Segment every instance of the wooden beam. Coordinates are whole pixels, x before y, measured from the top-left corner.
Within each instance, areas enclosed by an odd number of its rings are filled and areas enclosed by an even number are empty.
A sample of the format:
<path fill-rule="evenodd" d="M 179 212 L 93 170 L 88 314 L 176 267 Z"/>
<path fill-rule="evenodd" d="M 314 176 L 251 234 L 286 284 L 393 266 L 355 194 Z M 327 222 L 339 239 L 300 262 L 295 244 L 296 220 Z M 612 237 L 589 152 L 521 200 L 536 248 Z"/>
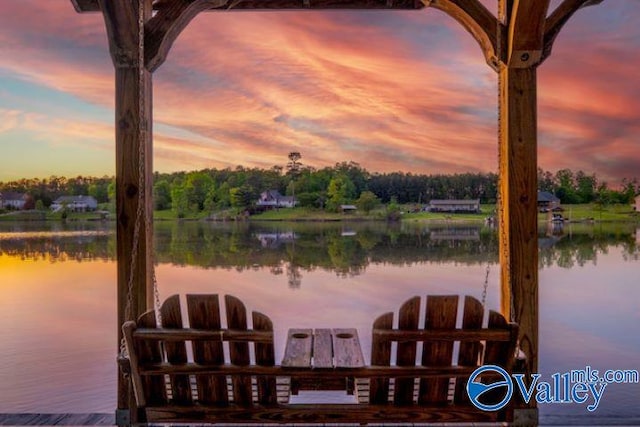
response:
<path fill-rule="evenodd" d="M 480 46 L 483 52 L 486 61 L 496 72 L 499 68 L 500 57 L 498 59 L 498 36 L 500 23 L 494 15 L 481 3 L 477 0 L 423 0 L 426 6 L 438 9 L 446 13 L 461 24 L 474 38 Z"/>
<path fill-rule="evenodd" d="M 89 12 L 99 12 L 100 10 L 99 0 L 71 0 L 72 3 L 75 9 L 78 13 Z"/>
<path fill-rule="evenodd" d="M 144 48 L 140 35 L 144 28 L 144 23 L 151 15 L 151 0 L 100 0 L 108 37 L 110 50 L 115 69 L 116 202 L 118 317 L 118 346 L 122 336 L 121 326 L 127 320 L 135 319 L 153 305 L 152 274 L 153 270 L 152 257 L 153 244 L 152 213 L 152 84 L 151 73 L 144 68 L 143 54 Z M 118 385 L 118 409 L 130 407 L 128 381 L 119 374 Z"/>
<path fill-rule="evenodd" d="M 542 57 L 545 20 L 549 4 L 549 0 L 514 0 L 509 13 L 508 28 L 507 58 L 506 59 L 507 65 L 511 67 L 524 68 L 530 67 L 539 63 Z"/>
<path fill-rule="evenodd" d="M 208 9 L 224 6 L 228 0 L 176 0 L 171 2 L 166 2 L 150 20 L 146 23 L 145 36 L 145 66 L 149 71 L 153 72 L 165 61 L 169 51 L 174 42 L 182 31 L 197 14 Z"/>
<path fill-rule="evenodd" d="M 545 22 L 544 43 L 541 61 L 543 61 L 550 56 L 553 46 L 557 36 L 568 21 L 579 9 L 584 7 L 598 4 L 602 2 L 602 0 L 564 0 L 549 16 Z"/>
<path fill-rule="evenodd" d="M 388 9 L 405 10 L 422 9 L 424 6 L 422 1 L 418 0 L 234 0 L 224 0 L 225 5 L 219 6 L 214 4 L 207 10 L 266 10 L 281 9 L 285 10 L 304 9 Z M 100 11 L 99 0 L 71 0 L 75 8 L 79 13 Z M 155 1 L 153 5 L 154 10 L 158 11 L 165 7 L 173 7 L 174 0 L 166 0 L 162 1 Z M 189 0 L 193 2 L 198 0 Z"/>
<path fill-rule="evenodd" d="M 499 227 L 501 275 L 502 311 L 506 318 L 519 324 L 519 347 L 527 356 L 527 373 L 538 373 L 538 251 L 537 208 L 537 120 L 536 67 L 518 68 L 503 67 L 500 72 L 500 139 L 499 188 L 501 201 Z"/>

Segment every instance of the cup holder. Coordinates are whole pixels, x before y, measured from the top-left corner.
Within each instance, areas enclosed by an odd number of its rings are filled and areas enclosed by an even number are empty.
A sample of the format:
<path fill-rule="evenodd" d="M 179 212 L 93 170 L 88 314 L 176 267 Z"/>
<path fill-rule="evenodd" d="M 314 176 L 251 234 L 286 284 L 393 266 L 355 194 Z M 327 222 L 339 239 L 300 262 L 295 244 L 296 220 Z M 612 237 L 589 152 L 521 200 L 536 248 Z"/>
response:
<path fill-rule="evenodd" d="M 336 337 L 342 339 L 348 339 L 353 338 L 354 335 L 351 333 L 340 333 L 336 334 Z"/>
<path fill-rule="evenodd" d="M 309 337 L 309 334 L 307 333 L 296 333 L 292 334 L 292 337 L 298 339 L 304 339 Z"/>

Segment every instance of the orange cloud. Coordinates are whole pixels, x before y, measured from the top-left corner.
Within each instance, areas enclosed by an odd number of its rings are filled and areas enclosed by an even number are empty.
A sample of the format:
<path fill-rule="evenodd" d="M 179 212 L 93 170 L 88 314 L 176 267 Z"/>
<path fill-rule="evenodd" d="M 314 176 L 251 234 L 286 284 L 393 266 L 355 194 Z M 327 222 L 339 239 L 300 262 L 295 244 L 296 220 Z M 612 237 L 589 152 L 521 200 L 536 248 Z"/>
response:
<path fill-rule="evenodd" d="M 282 163 L 289 150 L 302 151 L 306 164 L 320 167 L 350 159 L 373 171 L 452 172 L 497 170 L 497 75 L 487 67 L 475 41 L 457 23 L 437 10 L 422 12 L 205 13 L 196 18 L 175 43 L 166 63 L 154 74 L 154 106 L 157 170 L 169 170 L 242 165 L 266 167 Z M 542 167 L 554 170 L 562 167 L 581 168 L 612 179 L 635 175 L 640 157 L 633 148 L 640 120 L 639 89 L 634 77 L 640 61 L 630 47 L 638 47 L 640 10 L 618 2 L 605 8 L 594 7 L 581 10 L 558 38 L 552 57 L 539 68 L 539 162 Z M 35 0 L 0 3 L 0 71 L 74 96 L 85 102 L 113 108 L 113 70 L 108 53 L 101 14 L 77 15 L 69 4 L 37 4 L 42 13 L 34 14 Z M 601 32 L 607 20 L 615 19 L 616 32 Z M 100 125 L 96 139 L 112 138 Z M 59 139 L 69 137 L 70 129 L 60 133 Z"/>

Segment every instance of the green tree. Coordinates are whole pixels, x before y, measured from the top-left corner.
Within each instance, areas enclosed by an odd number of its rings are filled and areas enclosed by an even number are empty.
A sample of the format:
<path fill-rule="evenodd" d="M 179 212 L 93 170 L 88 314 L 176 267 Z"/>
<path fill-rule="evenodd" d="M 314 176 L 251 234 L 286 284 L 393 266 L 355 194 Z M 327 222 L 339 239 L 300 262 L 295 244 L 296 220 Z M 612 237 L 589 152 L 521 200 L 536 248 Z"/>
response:
<path fill-rule="evenodd" d="M 386 217 L 388 221 L 399 221 L 401 217 L 401 208 L 399 204 L 397 202 L 395 198 L 393 198 L 387 206 L 386 209 Z"/>
<path fill-rule="evenodd" d="M 191 210 L 198 211 L 204 210 L 204 206 L 207 195 L 213 186 L 214 184 L 212 179 L 207 173 L 201 172 L 192 172 L 187 175 L 184 184 L 185 195 L 188 201 L 189 207 Z"/>
<path fill-rule="evenodd" d="M 171 185 L 171 205 L 172 209 L 176 214 L 178 218 L 184 218 L 189 211 L 189 201 L 182 181 L 178 180 Z"/>
<path fill-rule="evenodd" d="M 332 178 L 327 189 L 327 209 L 335 211 L 343 204 L 347 204 L 354 190 L 354 186 L 347 176 L 341 175 Z"/>
<path fill-rule="evenodd" d="M 286 168 L 287 170 L 287 174 L 293 176 L 294 178 L 297 177 L 300 172 L 300 167 L 301 169 L 302 164 L 299 160 L 303 157 L 300 152 L 295 151 L 288 154 L 289 163 L 288 161 Z"/>
<path fill-rule="evenodd" d="M 154 183 L 153 192 L 154 206 L 156 210 L 168 210 L 171 206 L 171 187 L 169 183 L 166 179 L 160 179 Z"/>
<path fill-rule="evenodd" d="M 357 207 L 366 213 L 364 214 L 369 214 L 370 211 L 380 204 L 380 200 L 373 192 L 369 191 L 363 191 L 360 196 L 356 202 Z"/>
<path fill-rule="evenodd" d="M 240 187 L 232 187 L 229 191 L 231 206 L 240 210 L 249 209 L 253 204 L 255 199 L 252 190 L 248 185 L 244 185 Z"/>
<path fill-rule="evenodd" d="M 108 190 L 109 182 L 108 180 L 96 180 L 90 184 L 89 183 L 88 190 L 88 194 L 96 199 L 98 203 L 105 203 L 109 201 L 109 194 Z"/>

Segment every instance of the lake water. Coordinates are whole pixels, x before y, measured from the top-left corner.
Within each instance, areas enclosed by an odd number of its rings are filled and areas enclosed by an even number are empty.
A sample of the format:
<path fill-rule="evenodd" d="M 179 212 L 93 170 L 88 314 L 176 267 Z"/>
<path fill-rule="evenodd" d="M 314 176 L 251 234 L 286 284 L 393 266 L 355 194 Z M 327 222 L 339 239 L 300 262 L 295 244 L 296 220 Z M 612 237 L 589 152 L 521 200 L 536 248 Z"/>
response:
<path fill-rule="evenodd" d="M 484 227 L 443 224 L 285 224 L 237 224 L 157 222 L 156 227 L 156 271 L 160 301 L 175 293 L 215 293 L 236 295 L 251 309 L 270 315 L 276 329 L 276 357 L 280 360 L 288 327 L 357 327 L 367 360 L 370 352 L 370 330 L 373 319 L 384 312 L 396 310 L 403 301 L 415 295 L 438 294 L 472 295 L 484 301 L 488 308 L 499 310 L 500 304 L 497 233 Z M 116 399 L 116 290 L 115 234 L 111 223 L 0 223 L 0 344 L 0 413 L 35 412 L 113 412 Z M 539 371 L 548 382 L 552 373 L 592 367 L 596 369 L 640 369 L 640 231 L 629 225 L 572 225 L 557 233 L 540 231 L 540 328 Z M 585 407 L 589 403 L 540 404 L 541 420 L 557 423 L 599 424 L 640 422 L 640 384 L 608 384 L 597 410 L 591 414 Z"/>

